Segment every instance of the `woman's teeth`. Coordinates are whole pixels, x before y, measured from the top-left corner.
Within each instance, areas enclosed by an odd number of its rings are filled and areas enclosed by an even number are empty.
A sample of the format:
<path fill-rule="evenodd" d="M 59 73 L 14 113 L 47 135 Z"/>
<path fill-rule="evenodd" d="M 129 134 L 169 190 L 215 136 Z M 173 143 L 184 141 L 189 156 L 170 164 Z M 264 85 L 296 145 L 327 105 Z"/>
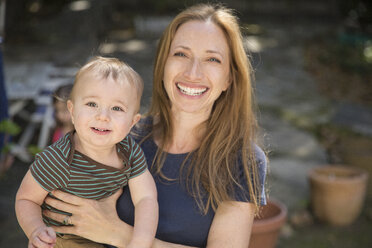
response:
<path fill-rule="evenodd" d="M 180 90 L 183 93 L 187 95 L 194 96 L 200 95 L 204 93 L 207 89 L 208 88 L 191 88 L 183 86 L 182 86 L 179 84 L 177 84 L 177 86 Z"/>

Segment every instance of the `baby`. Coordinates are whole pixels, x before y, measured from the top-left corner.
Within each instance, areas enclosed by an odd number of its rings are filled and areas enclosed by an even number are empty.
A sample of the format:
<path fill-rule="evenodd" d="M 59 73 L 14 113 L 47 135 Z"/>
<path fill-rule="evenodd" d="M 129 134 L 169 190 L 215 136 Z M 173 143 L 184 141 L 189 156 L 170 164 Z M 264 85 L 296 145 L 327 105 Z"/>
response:
<path fill-rule="evenodd" d="M 16 200 L 16 213 L 20 225 L 29 239 L 29 247 L 104 247 L 104 245 L 73 235 L 56 233 L 50 226 L 73 225 L 73 216 L 67 212 L 63 224 L 41 215 L 41 207 L 50 208 L 43 202 L 48 193 L 57 189 L 83 197 L 97 200 L 111 195 L 127 184 L 130 188 L 136 216 L 134 230 L 131 242 L 127 247 L 150 247 L 155 235 L 158 218 L 158 211 L 156 187 L 152 177 L 147 168 L 145 157 L 141 149 L 128 134 L 133 125 L 140 119 L 139 109 L 141 96 L 143 89 L 143 82 L 139 75 L 125 63 L 113 58 L 96 57 L 77 72 L 72 90 L 67 105 L 75 129 L 37 155 L 34 162 L 25 176 L 17 193 Z M 151 200 L 141 201 L 146 198 Z"/>

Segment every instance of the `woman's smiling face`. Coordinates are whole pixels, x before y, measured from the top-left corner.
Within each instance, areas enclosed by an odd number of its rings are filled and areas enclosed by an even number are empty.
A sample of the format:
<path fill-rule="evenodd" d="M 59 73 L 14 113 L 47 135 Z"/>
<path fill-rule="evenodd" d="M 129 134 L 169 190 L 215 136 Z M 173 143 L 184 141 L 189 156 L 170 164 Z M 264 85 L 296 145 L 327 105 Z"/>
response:
<path fill-rule="evenodd" d="M 204 113 L 209 116 L 214 103 L 221 93 L 227 89 L 230 83 L 230 59 L 229 48 L 224 34 L 222 30 L 212 22 L 196 21 L 190 21 L 181 25 L 178 29 L 172 42 L 164 70 L 164 86 L 172 105 L 172 111 L 194 113 Z"/>

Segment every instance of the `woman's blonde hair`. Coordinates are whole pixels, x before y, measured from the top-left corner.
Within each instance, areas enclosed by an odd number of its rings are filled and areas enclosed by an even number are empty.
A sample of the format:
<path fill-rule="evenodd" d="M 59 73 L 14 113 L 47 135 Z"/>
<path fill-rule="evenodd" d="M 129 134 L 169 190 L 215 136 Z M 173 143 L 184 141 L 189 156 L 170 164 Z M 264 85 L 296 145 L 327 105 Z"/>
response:
<path fill-rule="evenodd" d="M 95 77 L 101 79 L 105 79 L 112 78 L 116 82 L 120 84 L 126 82 L 136 89 L 137 97 L 136 110 L 139 111 L 141 98 L 144 86 L 143 85 L 143 81 L 139 74 L 135 71 L 127 64 L 120 60 L 116 58 L 105 57 L 99 56 L 94 57 L 83 66 L 79 70 L 76 74 L 73 86 L 70 95 L 70 100 L 75 93 L 75 88 L 79 81 L 82 76 L 90 73 Z"/>
<path fill-rule="evenodd" d="M 171 44 L 179 27 L 186 22 L 195 20 L 205 22 L 210 21 L 217 25 L 224 32 L 230 51 L 230 64 L 231 84 L 227 90 L 221 94 L 214 104 L 210 117 L 203 125 L 207 127 L 199 148 L 188 156 L 191 160 L 187 173 L 186 185 L 190 191 L 196 198 L 199 206 L 205 214 L 211 206 L 215 210 L 221 202 L 235 199 L 235 189 L 249 189 L 249 197 L 245 199 L 255 204 L 257 210 L 260 203 L 260 184 L 258 176 L 258 171 L 255 160 L 254 149 L 256 126 L 256 120 L 253 108 L 253 95 L 251 83 L 251 75 L 252 69 L 243 45 L 242 37 L 237 19 L 231 10 L 219 5 L 199 4 L 185 10 L 176 16 L 164 32 L 158 46 L 153 75 L 153 88 L 152 103 L 148 114 L 159 120 L 154 123 L 152 134 L 156 132 L 161 141 L 153 165 L 155 172 L 165 177 L 161 171 L 166 155 L 164 148 L 172 140 L 173 128 L 171 113 L 171 104 L 163 85 L 164 70 Z M 246 185 L 242 185 L 238 178 L 239 170 L 236 165 L 239 157 L 243 166 Z M 201 200 L 206 196 L 207 202 Z"/>

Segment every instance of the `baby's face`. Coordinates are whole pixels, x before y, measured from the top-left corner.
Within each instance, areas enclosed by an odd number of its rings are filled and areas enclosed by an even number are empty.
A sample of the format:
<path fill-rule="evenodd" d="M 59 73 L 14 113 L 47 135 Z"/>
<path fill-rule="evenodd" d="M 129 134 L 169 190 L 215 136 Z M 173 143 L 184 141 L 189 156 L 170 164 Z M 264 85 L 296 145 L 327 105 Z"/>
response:
<path fill-rule="evenodd" d="M 72 100 L 68 101 L 68 106 L 74 126 L 78 135 L 81 145 L 87 145 L 96 147 L 111 147 L 126 137 L 132 126 L 139 120 L 140 115 L 136 113 L 137 99 L 136 89 L 126 82 L 122 84 L 116 82 L 110 78 L 106 79 L 102 79 L 96 78 L 90 75 L 83 75 L 76 86 Z"/>

